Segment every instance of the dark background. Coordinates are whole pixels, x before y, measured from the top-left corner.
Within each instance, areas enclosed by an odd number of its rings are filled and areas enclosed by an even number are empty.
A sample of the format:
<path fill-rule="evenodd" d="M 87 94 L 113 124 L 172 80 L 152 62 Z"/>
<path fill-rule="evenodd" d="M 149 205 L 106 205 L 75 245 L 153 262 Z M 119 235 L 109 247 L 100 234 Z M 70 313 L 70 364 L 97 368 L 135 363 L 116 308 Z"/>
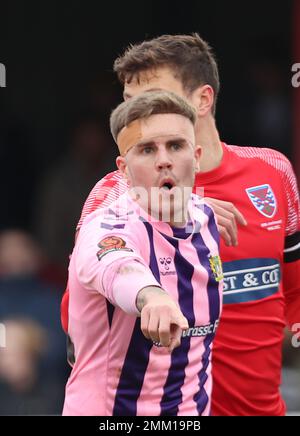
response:
<path fill-rule="evenodd" d="M 129 44 L 166 33 L 189 33 L 197 30 L 214 48 L 219 64 L 222 86 L 218 104 L 217 123 L 223 140 L 233 144 L 267 146 L 279 149 L 291 158 L 290 99 L 291 90 L 292 1 L 253 1 L 249 2 L 213 0 L 207 1 L 132 1 L 126 2 L 60 1 L 46 0 L 21 2 L 12 1 L 1 5 L 0 48 L 0 62 L 5 64 L 7 71 L 7 88 L 0 88 L 1 182 L 1 198 L 5 199 L 6 213 L 0 215 L 0 227 L 16 225 L 32 229 L 32 214 L 35 190 L 40 177 L 66 153 L 70 130 L 81 117 L 91 112 L 97 112 L 106 123 L 110 111 L 121 99 L 120 88 L 112 71 L 113 60 Z M 265 87 L 273 74 L 278 75 L 278 90 L 285 105 L 285 116 L 278 134 L 264 131 L 257 125 L 256 108 L 264 94 L 268 92 Z"/>

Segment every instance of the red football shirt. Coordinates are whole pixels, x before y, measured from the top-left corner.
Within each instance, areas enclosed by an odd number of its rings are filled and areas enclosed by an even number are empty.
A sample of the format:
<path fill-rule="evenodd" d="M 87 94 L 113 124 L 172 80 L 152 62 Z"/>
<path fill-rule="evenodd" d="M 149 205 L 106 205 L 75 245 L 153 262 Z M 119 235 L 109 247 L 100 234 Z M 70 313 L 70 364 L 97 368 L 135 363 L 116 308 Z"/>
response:
<path fill-rule="evenodd" d="M 239 243 L 238 247 L 227 247 L 221 242 L 221 255 L 223 262 L 225 281 L 223 313 L 215 341 L 213 356 L 213 370 L 214 382 L 212 402 L 212 415 L 284 415 L 285 407 L 279 391 L 281 376 L 281 351 L 284 325 L 300 322 L 300 263 L 299 200 L 296 180 L 289 161 L 281 154 L 270 149 L 230 146 L 223 144 L 224 153 L 221 166 L 209 172 L 197 175 L 195 187 L 204 187 L 205 196 L 232 202 L 244 215 L 248 223 L 246 227 L 240 226 L 238 235 Z M 109 174 L 97 184 L 86 201 L 78 227 L 79 228 L 84 217 L 102 205 L 106 206 L 126 190 L 126 185 L 119 172 L 115 172 Z M 67 332 L 68 306 L 68 292 L 62 301 L 62 322 Z"/>
<path fill-rule="evenodd" d="M 292 324 L 300 321 L 300 294 L 299 233 L 299 200 L 296 180 L 289 161 L 281 154 L 273 150 L 246 147 L 224 146 L 224 154 L 221 165 L 212 171 L 197 175 L 196 186 L 204 186 L 204 196 L 232 202 L 246 218 L 248 225 L 239 227 L 237 247 L 227 247 L 221 242 L 221 255 L 223 263 L 225 286 L 223 300 L 223 311 L 219 328 L 214 342 L 213 361 L 213 375 L 214 383 L 212 399 L 212 415 L 284 415 L 285 406 L 280 394 L 279 388 L 281 380 L 281 352 L 283 336 L 283 329 L 287 323 Z"/>

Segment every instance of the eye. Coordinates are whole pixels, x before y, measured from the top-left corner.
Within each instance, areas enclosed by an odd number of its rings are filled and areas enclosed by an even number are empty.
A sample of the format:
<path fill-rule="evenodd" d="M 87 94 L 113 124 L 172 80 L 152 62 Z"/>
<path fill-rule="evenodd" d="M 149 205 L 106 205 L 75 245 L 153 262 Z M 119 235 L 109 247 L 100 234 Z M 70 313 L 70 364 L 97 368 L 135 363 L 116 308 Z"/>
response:
<path fill-rule="evenodd" d="M 142 154 L 151 154 L 153 151 L 153 147 L 149 146 L 145 146 L 142 150 Z"/>
<path fill-rule="evenodd" d="M 182 144 L 178 143 L 179 142 L 175 142 L 170 144 L 170 148 L 171 148 L 176 151 L 180 150 L 182 148 Z"/>

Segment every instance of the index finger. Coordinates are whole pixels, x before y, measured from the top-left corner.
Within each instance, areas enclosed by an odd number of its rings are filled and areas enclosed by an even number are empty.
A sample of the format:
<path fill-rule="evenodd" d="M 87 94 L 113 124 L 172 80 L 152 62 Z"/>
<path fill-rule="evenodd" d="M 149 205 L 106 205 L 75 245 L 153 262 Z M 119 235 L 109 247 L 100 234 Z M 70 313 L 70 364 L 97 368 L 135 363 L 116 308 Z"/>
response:
<path fill-rule="evenodd" d="M 171 337 L 170 338 L 171 331 L 171 327 L 170 318 L 166 313 L 166 315 L 160 318 L 159 329 L 159 334 L 160 342 L 162 346 L 168 346 L 170 345 Z"/>
<path fill-rule="evenodd" d="M 182 330 L 178 325 L 174 324 L 172 326 L 172 334 L 170 344 L 168 348 L 168 349 L 171 354 L 173 350 L 181 344 Z"/>

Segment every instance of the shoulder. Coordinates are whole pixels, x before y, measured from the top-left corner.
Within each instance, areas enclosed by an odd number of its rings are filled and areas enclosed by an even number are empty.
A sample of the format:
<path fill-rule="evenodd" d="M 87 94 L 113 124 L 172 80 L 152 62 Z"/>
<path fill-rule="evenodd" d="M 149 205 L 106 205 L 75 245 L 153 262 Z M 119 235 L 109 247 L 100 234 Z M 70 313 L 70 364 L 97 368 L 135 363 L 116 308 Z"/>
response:
<path fill-rule="evenodd" d="M 99 226 L 103 223 L 109 228 L 117 225 L 120 227 L 128 223 L 129 219 L 135 212 L 131 205 L 127 200 L 127 195 L 123 194 L 110 204 L 97 209 L 89 214 L 83 221 L 82 226 L 83 229 L 87 228 L 91 228 L 95 226 Z"/>
<path fill-rule="evenodd" d="M 111 181 L 117 181 L 123 178 L 122 173 L 118 170 L 116 170 L 106 174 L 98 183 L 103 182 L 103 183 Z"/>
<path fill-rule="evenodd" d="M 108 206 L 96 210 L 88 215 L 83 222 L 79 234 L 83 235 L 92 234 L 90 235 L 97 234 L 99 235 L 104 234 L 109 234 L 116 233 L 130 235 L 134 239 L 138 233 L 137 229 L 141 224 L 138 214 L 132 202 L 126 192 Z"/>
<path fill-rule="evenodd" d="M 98 208 L 105 207 L 109 205 L 125 192 L 127 191 L 127 183 L 120 172 L 121 171 L 116 171 L 109 173 L 96 183 L 85 202 L 78 225 L 77 226 L 77 230 L 81 227 L 83 220 L 90 214 Z"/>
<path fill-rule="evenodd" d="M 280 152 L 276 150 L 269 148 L 258 147 L 229 145 L 225 144 L 226 149 L 230 152 L 234 154 L 239 158 L 244 159 L 257 159 L 266 164 L 272 167 L 278 171 L 284 173 L 288 172 L 291 168 L 291 164 L 287 157 Z"/>
<path fill-rule="evenodd" d="M 120 195 L 124 192 L 124 188 L 127 187 L 127 183 L 120 171 L 116 170 L 116 171 L 109 173 L 97 182 L 92 191 L 94 196 L 98 194 L 99 195 L 100 194 L 99 200 L 101 201 L 101 194 L 103 198 L 103 201 L 107 195 L 108 195 L 110 190 L 113 189 L 120 189 Z"/>

